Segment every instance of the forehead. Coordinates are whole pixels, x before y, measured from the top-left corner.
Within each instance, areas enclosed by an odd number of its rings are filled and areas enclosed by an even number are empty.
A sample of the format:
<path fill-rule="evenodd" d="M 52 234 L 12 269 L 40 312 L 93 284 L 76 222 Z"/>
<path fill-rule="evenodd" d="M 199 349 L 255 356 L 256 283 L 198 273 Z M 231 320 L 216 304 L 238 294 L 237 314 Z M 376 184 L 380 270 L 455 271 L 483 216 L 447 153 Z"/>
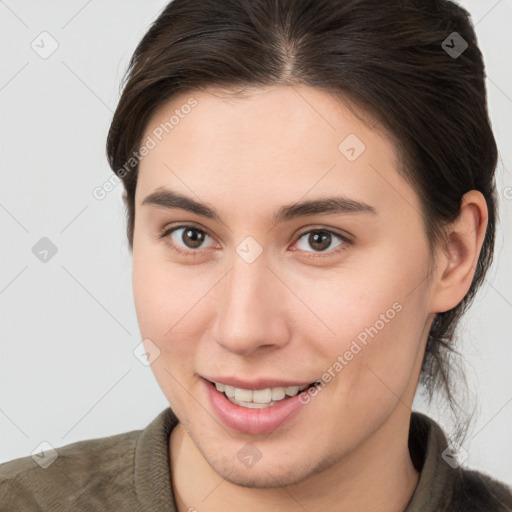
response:
<path fill-rule="evenodd" d="M 239 204 L 248 207 L 270 201 L 277 205 L 300 199 L 306 195 L 324 195 L 339 192 L 356 200 L 408 209 L 420 206 L 414 192 L 397 172 L 397 153 L 393 143 L 365 113 L 354 109 L 324 91 L 304 86 L 278 86 L 262 89 L 253 89 L 238 97 L 215 89 L 181 94 L 161 106 L 151 117 L 146 127 L 142 142 L 152 139 L 154 146 L 140 162 L 136 197 L 138 205 L 146 195 L 163 186 L 202 197 L 214 203 L 242 197 Z"/>
<path fill-rule="evenodd" d="M 342 102 L 322 90 L 301 85 L 246 89 L 238 94 L 218 89 L 212 89 L 180 94 L 162 105 L 151 117 L 146 128 L 146 136 L 160 126 L 163 138 L 171 132 L 175 141 L 183 134 L 179 141 L 190 146 L 214 141 L 218 143 L 231 141 L 237 144 L 235 149 L 251 144 L 274 142 L 274 144 L 267 144 L 266 153 L 273 150 L 286 149 L 295 143 L 305 140 L 316 141 L 315 145 L 308 148 L 313 154 L 316 148 L 323 150 L 332 144 L 337 151 L 337 139 L 343 135 L 344 130 L 351 130 L 363 137 L 368 137 L 370 126 L 377 125 L 373 119 L 346 98 Z M 319 147 L 319 138 L 325 141 L 324 147 Z M 225 146 L 214 146 L 218 151 L 222 151 Z M 190 135 L 198 135 L 197 139 L 191 139 Z"/>

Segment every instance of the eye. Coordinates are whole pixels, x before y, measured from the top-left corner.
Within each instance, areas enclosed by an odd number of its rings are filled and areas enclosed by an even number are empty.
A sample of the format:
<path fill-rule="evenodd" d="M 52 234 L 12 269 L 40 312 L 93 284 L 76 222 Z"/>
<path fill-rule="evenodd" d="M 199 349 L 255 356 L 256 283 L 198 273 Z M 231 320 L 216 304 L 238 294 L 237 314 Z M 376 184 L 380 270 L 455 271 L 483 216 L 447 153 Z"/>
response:
<path fill-rule="evenodd" d="M 201 246 L 207 239 L 211 238 L 205 231 L 191 225 L 180 225 L 164 230 L 159 236 L 160 239 L 170 239 L 169 245 L 179 253 L 188 255 L 201 252 Z"/>
<path fill-rule="evenodd" d="M 324 229 L 314 229 L 300 235 L 295 245 L 301 250 L 308 252 L 318 253 L 323 253 L 327 252 L 326 256 L 329 255 L 336 254 L 347 247 L 351 243 L 349 239 L 332 231 Z M 315 254 L 307 257 L 325 256 L 323 254 Z M 337 238 L 340 242 L 336 245 L 332 245 Z M 309 251 L 308 247 L 313 248 L 313 251 Z M 331 250 L 328 250 L 330 246 Z"/>
<path fill-rule="evenodd" d="M 348 248 L 352 242 L 346 237 L 327 229 L 315 229 L 303 233 L 299 236 L 292 250 L 298 250 L 313 253 L 305 257 L 310 258 L 330 256 Z M 157 238 L 164 239 L 167 244 L 174 250 L 180 254 L 191 256 L 200 255 L 203 251 L 205 242 L 209 239 L 214 239 L 207 232 L 193 225 L 178 225 L 164 230 Z M 338 244 L 332 245 L 336 240 L 338 240 Z M 313 247 L 313 252 L 308 249 Z"/>

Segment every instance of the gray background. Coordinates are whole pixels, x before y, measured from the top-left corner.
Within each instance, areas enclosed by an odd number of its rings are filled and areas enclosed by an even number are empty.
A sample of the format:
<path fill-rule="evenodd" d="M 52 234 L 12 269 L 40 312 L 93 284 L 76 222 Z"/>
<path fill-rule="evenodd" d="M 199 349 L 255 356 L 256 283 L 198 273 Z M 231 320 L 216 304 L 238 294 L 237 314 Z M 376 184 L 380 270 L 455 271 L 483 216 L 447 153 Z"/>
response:
<path fill-rule="evenodd" d="M 136 45 L 166 1 L 0 1 L 0 36 L 1 40 L 0 97 L 2 185 L 0 195 L 1 248 L 0 273 L 1 340 L 0 351 L 0 462 L 29 454 L 44 440 L 57 447 L 76 441 L 144 428 L 168 404 L 149 369 L 132 354 L 140 340 L 131 288 L 131 258 L 127 246 L 121 184 L 100 201 L 94 198 L 91 190 L 111 177 L 104 150 L 106 134 L 119 94 L 119 82 Z M 461 331 L 465 363 L 472 399 L 478 403 L 477 415 L 463 448 L 467 453 L 466 464 L 512 484 L 512 358 L 511 327 L 512 307 L 511 232 L 512 192 L 511 162 L 512 76 L 510 65 L 512 2 L 508 0 L 466 0 L 461 2 L 472 14 L 487 67 L 490 114 L 501 155 L 497 175 L 501 223 L 498 233 L 495 263 Z M 44 237 L 49 238 L 59 251 L 44 264 L 32 253 L 32 248 Z M 434 408 L 427 410 L 420 397 L 414 407 L 429 412 L 444 425 L 444 413 Z M 53 54 L 43 59 L 40 54 L 51 50 L 54 43 L 59 45 Z"/>

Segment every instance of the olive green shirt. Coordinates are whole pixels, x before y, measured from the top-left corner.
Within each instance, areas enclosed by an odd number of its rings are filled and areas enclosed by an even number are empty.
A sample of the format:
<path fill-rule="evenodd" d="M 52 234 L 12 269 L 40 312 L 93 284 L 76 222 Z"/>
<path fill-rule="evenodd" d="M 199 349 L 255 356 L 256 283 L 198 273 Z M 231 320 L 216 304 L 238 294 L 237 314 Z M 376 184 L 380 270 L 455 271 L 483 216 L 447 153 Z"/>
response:
<path fill-rule="evenodd" d="M 169 406 L 164 410 L 143 430 L 137 430 L 107 437 L 76 442 L 56 449 L 56 453 L 42 451 L 37 462 L 38 454 L 13 460 L 0 465 L 0 512 L 57 512 L 64 511 L 83 512 L 87 511 L 144 512 L 177 512 L 171 485 L 168 448 L 171 430 L 179 422 Z M 447 446 L 446 438 L 438 425 L 424 414 L 412 412 L 409 445 L 412 461 L 421 473 L 419 482 L 405 512 L 475 511 L 498 512 L 512 511 L 512 489 L 482 473 L 461 469 L 455 462 L 447 463 L 442 455 Z"/>

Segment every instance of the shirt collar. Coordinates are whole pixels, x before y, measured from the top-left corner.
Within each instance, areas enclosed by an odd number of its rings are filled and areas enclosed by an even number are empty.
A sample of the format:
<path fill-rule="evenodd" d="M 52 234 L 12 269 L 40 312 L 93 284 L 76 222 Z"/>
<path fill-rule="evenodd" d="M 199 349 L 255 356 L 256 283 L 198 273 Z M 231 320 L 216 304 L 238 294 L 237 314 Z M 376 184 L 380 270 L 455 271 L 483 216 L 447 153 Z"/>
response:
<path fill-rule="evenodd" d="M 461 470 L 456 460 L 448 449 L 448 444 L 445 436 L 439 425 L 426 415 L 414 411 L 411 415 L 409 438 L 409 449 L 414 466 L 420 473 L 419 482 L 404 512 L 436 512 L 444 509 L 450 503 L 452 490 L 456 479 L 460 476 Z"/>
<path fill-rule="evenodd" d="M 170 476 L 169 443 L 171 431 L 178 423 L 178 419 L 169 406 L 159 414 L 141 433 L 138 438 L 135 450 L 134 473 L 134 484 L 137 497 L 146 512 L 176 512 Z"/>

